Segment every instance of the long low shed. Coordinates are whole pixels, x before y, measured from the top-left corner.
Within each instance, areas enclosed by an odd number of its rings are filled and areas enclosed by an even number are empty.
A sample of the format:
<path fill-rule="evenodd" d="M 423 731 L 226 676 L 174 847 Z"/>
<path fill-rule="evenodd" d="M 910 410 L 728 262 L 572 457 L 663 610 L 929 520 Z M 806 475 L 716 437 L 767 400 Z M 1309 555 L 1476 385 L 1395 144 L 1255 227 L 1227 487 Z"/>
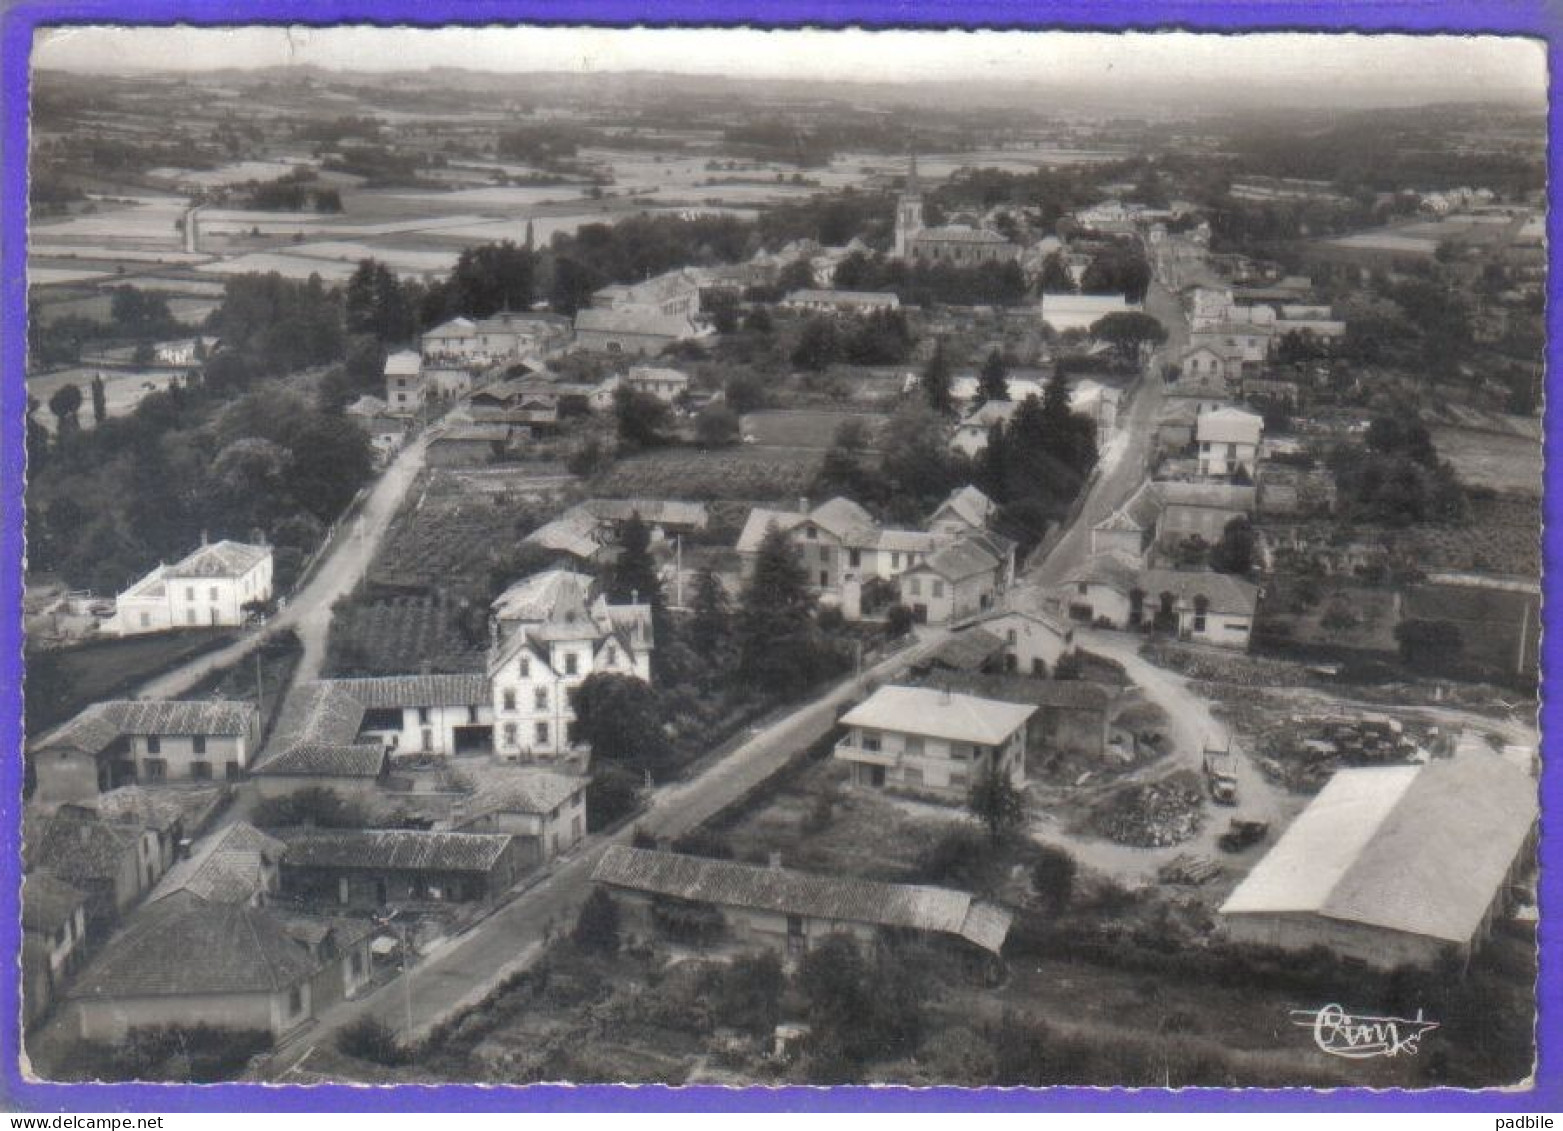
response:
<path fill-rule="evenodd" d="M 832 933 L 845 932 L 866 940 L 884 928 L 917 931 L 961 940 L 997 956 L 1012 924 L 1009 911 L 963 892 L 937 887 L 878 883 L 615 845 L 604 854 L 593 874 L 593 881 L 617 896 L 631 917 L 648 927 L 652 906 L 660 898 L 719 909 L 730 932 L 741 940 L 784 950 L 806 950 Z"/>

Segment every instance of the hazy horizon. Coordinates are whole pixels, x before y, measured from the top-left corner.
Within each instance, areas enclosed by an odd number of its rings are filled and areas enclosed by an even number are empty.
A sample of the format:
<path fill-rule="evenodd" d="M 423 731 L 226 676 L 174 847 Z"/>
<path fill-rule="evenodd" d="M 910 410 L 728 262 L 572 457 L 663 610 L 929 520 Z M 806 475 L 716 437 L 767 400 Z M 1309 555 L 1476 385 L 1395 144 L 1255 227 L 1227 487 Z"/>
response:
<path fill-rule="evenodd" d="M 1288 100 L 1307 105 L 1410 105 L 1432 102 L 1544 102 L 1547 78 L 1544 44 L 1523 37 L 1374 35 L 1322 33 L 1152 33 L 698 29 L 269 27 L 181 28 L 89 27 L 40 30 L 32 53 L 35 70 L 131 75 L 304 67 L 345 74 L 390 75 L 450 68 L 480 75 L 569 74 L 580 76 L 674 75 L 734 81 L 796 81 L 868 86 L 936 85 L 1074 87 L 1111 99 L 1170 89 L 1229 103 Z"/>

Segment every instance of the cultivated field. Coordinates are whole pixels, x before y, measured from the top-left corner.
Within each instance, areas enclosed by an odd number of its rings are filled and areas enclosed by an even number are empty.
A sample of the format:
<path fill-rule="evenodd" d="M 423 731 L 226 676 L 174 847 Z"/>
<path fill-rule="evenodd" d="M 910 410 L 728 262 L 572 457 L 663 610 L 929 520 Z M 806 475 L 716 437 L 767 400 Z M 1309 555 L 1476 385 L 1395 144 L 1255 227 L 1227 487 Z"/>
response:
<path fill-rule="evenodd" d="M 1497 491 L 1540 497 L 1543 473 L 1543 455 L 1539 439 L 1523 435 L 1514 435 L 1482 430 L 1438 427 L 1431 430 L 1438 455 L 1451 463 L 1463 482 L 1470 486 L 1487 487 Z"/>
<path fill-rule="evenodd" d="M 757 446 L 710 452 L 696 452 L 682 449 L 640 454 L 621 459 L 592 483 L 592 494 L 602 497 L 641 497 L 714 500 L 721 499 L 760 500 L 793 499 L 806 492 L 818 470 L 823 452 L 780 448 L 765 448 Z"/>
<path fill-rule="evenodd" d="M 1520 671 L 1532 675 L 1536 672 L 1540 631 L 1539 598 L 1532 594 L 1461 586 L 1421 585 L 1408 589 L 1405 606 L 1406 617 L 1451 621 L 1460 628 L 1463 657 L 1472 662 L 1505 674 Z"/>
<path fill-rule="evenodd" d="M 405 597 L 337 607 L 330 626 L 325 675 L 330 677 L 399 675 L 413 670 L 446 673 L 482 671 L 485 655 L 481 637 L 475 641 L 461 631 L 460 607 L 428 598 Z M 471 622 L 481 625 L 481 616 Z"/>
<path fill-rule="evenodd" d="M 742 431 L 745 436 L 753 435 L 760 446 L 823 450 L 831 447 L 837 430 L 849 420 L 857 420 L 864 425 L 870 445 L 887 418 L 879 414 L 777 410 L 751 413 L 742 418 Z"/>

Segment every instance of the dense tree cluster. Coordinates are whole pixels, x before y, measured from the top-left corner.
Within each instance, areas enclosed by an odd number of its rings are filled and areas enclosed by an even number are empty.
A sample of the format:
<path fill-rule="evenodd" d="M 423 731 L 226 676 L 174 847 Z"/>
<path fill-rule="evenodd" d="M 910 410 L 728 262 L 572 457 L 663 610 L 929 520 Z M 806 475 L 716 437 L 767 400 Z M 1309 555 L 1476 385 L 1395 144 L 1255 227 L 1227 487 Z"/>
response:
<path fill-rule="evenodd" d="M 837 289 L 894 292 L 904 305 L 925 307 L 935 305 L 968 305 L 1017 306 L 1029 301 L 1030 293 L 1019 265 L 1013 261 L 985 263 L 968 268 L 946 263 L 906 262 L 877 255 L 868 256 L 858 251 L 837 265 L 833 280 Z"/>
<path fill-rule="evenodd" d="M 990 430 L 987 445 L 975 459 L 972 468 L 975 484 L 1000 505 L 995 521 L 997 528 L 1020 543 L 1023 554 L 1036 545 L 1050 524 L 1061 520 L 1097 460 L 1095 421 L 1071 410 L 1068 378 L 1056 371 L 1039 401 L 1033 396 L 1022 402 L 1006 424 L 997 422 Z"/>
<path fill-rule="evenodd" d="M 111 593 L 160 561 L 187 554 L 204 532 L 213 538 L 268 539 L 275 545 L 278 584 L 284 587 L 302 559 L 372 473 L 373 459 L 366 435 L 349 420 L 322 411 L 295 394 L 267 386 L 218 409 L 225 391 L 175 382 L 169 390 L 148 394 L 130 415 L 107 419 L 90 432 L 67 427 L 49 447 L 33 432 L 33 464 L 28 496 L 29 553 L 35 567 L 58 572 L 76 585 Z"/>
<path fill-rule="evenodd" d="M 872 313 L 862 316 L 811 315 L 803 321 L 791 357 L 792 363 L 799 368 L 821 373 L 833 364 L 844 362 L 857 365 L 884 365 L 902 363 L 910 353 L 913 338 L 904 314 L 898 310 Z"/>
<path fill-rule="evenodd" d="M 1336 478 L 1339 511 L 1351 520 L 1400 527 L 1426 523 L 1461 523 L 1469 518 L 1469 500 L 1451 465 L 1440 460 L 1427 428 L 1413 417 L 1382 416 L 1371 422 L 1363 446 L 1340 445 L 1330 454 L 1329 465 Z"/>

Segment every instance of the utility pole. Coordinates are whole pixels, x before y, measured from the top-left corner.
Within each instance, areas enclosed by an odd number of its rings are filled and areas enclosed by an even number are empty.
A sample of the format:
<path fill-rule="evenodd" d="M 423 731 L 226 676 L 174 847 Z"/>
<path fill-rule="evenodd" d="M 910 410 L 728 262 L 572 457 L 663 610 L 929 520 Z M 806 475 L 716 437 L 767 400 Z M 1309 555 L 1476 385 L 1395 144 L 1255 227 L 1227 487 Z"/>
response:
<path fill-rule="evenodd" d="M 681 541 L 681 534 L 675 534 L 675 608 L 684 609 L 683 592 L 683 583 Z"/>
<path fill-rule="evenodd" d="M 411 989 L 412 973 L 411 955 L 407 924 L 403 922 L 398 924 L 402 947 L 406 1043 L 411 1046 L 413 1038 L 413 1022 Z"/>
<path fill-rule="evenodd" d="M 257 711 L 259 718 L 264 719 L 264 695 L 262 673 L 262 661 L 261 648 L 257 647 L 256 652 L 256 677 Z"/>

